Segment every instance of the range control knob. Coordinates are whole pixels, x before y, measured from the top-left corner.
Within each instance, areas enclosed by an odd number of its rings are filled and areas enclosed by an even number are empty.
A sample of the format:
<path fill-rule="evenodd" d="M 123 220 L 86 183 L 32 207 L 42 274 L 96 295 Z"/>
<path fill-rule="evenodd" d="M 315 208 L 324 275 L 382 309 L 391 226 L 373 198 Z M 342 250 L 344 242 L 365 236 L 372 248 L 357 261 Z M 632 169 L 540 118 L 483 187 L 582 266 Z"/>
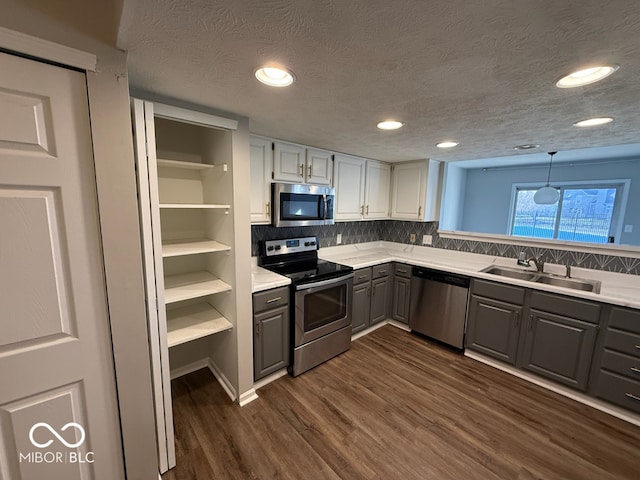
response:
<path fill-rule="evenodd" d="M 281 246 L 280 245 L 276 245 L 275 248 L 276 251 L 281 250 Z"/>
<path fill-rule="evenodd" d="M 315 246 L 316 244 L 316 242 L 314 241 L 312 242 L 310 242 L 311 247 L 312 246 Z"/>
<path fill-rule="evenodd" d="M 267 251 L 273 251 L 274 249 L 274 247 L 273 246 L 269 246 L 268 248 L 267 246 Z"/>
<path fill-rule="evenodd" d="M 305 246 L 307 247 L 311 245 L 310 242 L 305 242 L 304 245 Z"/>

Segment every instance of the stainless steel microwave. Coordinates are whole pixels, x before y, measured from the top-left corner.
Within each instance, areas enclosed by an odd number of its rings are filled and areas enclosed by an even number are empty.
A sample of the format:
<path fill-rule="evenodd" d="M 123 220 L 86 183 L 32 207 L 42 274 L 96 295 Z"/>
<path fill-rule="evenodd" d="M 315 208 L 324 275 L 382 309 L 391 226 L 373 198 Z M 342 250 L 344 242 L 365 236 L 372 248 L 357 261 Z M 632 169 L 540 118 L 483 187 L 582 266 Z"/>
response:
<path fill-rule="evenodd" d="M 277 227 L 286 226 L 334 225 L 334 211 L 335 189 L 330 187 L 300 184 L 272 183 L 272 204 L 273 208 L 272 225 Z"/>

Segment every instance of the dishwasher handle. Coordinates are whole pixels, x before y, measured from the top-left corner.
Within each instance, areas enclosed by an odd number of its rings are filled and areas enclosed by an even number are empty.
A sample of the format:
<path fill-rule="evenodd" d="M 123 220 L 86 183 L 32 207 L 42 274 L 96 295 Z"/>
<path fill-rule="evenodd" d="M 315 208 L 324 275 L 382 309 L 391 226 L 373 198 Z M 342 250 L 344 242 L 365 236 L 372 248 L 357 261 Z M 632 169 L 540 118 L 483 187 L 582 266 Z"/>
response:
<path fill-rule="evenodd" d="M 471 280 L 467 277 L 443 271 L 422 267 L 413 267 L 412 271 L 413 277 L 417 277 L 442 283 L 468 288 Z"/>

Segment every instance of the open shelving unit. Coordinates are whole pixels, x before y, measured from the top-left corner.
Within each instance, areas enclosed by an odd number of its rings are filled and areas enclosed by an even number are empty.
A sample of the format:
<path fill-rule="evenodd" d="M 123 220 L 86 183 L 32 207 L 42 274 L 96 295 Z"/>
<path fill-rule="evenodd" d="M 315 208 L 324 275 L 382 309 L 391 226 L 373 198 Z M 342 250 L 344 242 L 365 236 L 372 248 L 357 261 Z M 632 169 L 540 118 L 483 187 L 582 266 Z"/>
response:
<path fill-rule="evenodd" d="M 171 374 L 185 374 L 193 364 L 208 364 L 222 375 L 233 378 L 233 373 L 228 367 L 234 359 L 237 346 L 236 315 L 233 210 L 233 164 L 234 138 L 237 121 L 175 107 L 134 99 L 132 103 L 141 208 L 140 213 L 143 234 L 148 313 L 160 471 L 164 472 L 176 464 L 171 391 Z"/>

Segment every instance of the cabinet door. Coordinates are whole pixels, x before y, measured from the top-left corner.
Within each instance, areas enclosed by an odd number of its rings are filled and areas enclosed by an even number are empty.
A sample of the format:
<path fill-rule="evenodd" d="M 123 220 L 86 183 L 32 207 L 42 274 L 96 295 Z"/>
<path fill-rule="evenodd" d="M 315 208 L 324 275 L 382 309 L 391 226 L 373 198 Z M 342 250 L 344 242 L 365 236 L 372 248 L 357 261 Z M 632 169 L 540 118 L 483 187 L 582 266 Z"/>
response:
<path fill-rule="evenodd" d="M 371 305 L 369 326 L 371 326 L 384 320 L 389 316 L 391 295 L 391 277 L 383 277 L 371 281 Z"/>
<path fill-rule="evenodd" d="M 270 223 L 271 219 L 270 217 L 271 205 L 270 192 L 271 178 L 273 167 L 273 158 L 272 141 L 254 136 L 250 137 L 250 197 L 251 223 Z"/>
<path fill-rule="evenodd" d="M 306 148 L 306 183 L 322 185 L 332 185 L 332 174 L 333 168 L 332 153 L 328 151 L 310 148 Z"/>
<path fill-rule="evenodd" d="M 355 333 L 364 329 L 368 326 L 370 313 L 370 298 L 371 286 L 369 282 L 368 282 L 354 286 L 353 291 L 352 316 L 352 333 Z"/>
<path fill-rule="evenodd" d="M 427 163 L 423 161 L 419 162 L 412 162 L 402 163 L 394 165 L 392 178 L 393 186 L 391 212 L 391 217 L 397 219 L 420 220 L 424 212 L 424 208 L 427 170 Z"/>
<path fill-rule="evenodd" d="M 288 366 L 289 364 L 289 306 L 287 305 L 279 308 L 270 310 L 254 315 L 254 380 L 257 380 Z"/>
<path fill-rule="evenodd" d="M 304 170 L 306 149 L 302 146 L 281 142 L 274 142 L 274 158 L 273 179 L 277 181 L 304 183 Z"/>
<path fill-rule="evenodd" d="M 586 390 L 598 326 L 593 324 L 567 317 L 537 310 L 531 308 L 529 317 L 527 322 L 522 363 L 522 367 L 528 370 L 550 379 L 581 390 Z"/>
<path fill-rule="evenodd" d="M 335 166 L 335 179 L 334 184 L 336 188 L 336 200 L 334 210 L 334 215 L 336 220 L 357 220 L 361 219 L 364 212 L 364 192 L 365 170 L 365 160 L 361 158 L 335 154 L 334 158 Z"/>
<path fill-rule="evenodd" d="M 410 279 L 398 276 L 394 276 L 393 285 L 393 291 L 392 310 L 391 315 L 393 319 L 403 323 L 408 324 L 408 319 L 410 299 Z"/>
<path fill-rule="evenodd" d="M 515 365 L 522 310 L 520 306 L 479 296 L 472 294 L 469 307 L 467 332 L 465 342 L 466 348 L 472 349 L 510 364 Z"/>
<path fill-rule="evenodd" d="M 389 217 L 389 197 L 391 177 L 391 165 L 389 164 L 370 160 L 366 160 L 365 191 L 365 218 L 370 219 L 383 219 Z"/>

